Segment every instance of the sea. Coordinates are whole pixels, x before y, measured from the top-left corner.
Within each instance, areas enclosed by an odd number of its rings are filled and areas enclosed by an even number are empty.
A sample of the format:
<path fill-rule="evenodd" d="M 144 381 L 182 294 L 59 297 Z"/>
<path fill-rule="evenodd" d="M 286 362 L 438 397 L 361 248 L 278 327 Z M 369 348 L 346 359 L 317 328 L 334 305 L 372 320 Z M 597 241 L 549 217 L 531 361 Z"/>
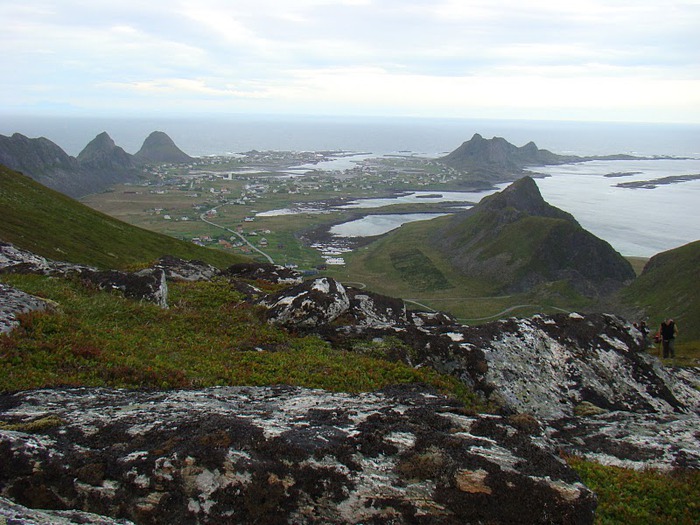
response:
<path fill-rule="evenodd" d="M 700 239 L 700 178 L 630 188 L 620 183 L 650 181 L 672 177 L 700 175 L 700 124 L 675 124 L 430 118 L 238 115 L 175 118 L 171 117 L 117 118 L 0 115 L 0 135 L 10 135 L 17 132 L 32 138 L 44 136 L 75 157 L 98 133 L 106 131 L 116 143 L 130 153 L 138 151 L 147 135 L 156 130 L 166 132 L 182 150 L 193 156 L 226 155 L 256 150 L 301 151 L 339 151 L 356 153 L 358 157 L 392 155 L 440 156 L 452 151 L 477 133 L 486 138 L 501 137 L 518 147 L 530 142 L 558 154 L 586 156 L 623 154 L 651 158 L 646 160 L 596 161 L 533 169 L 542 195 L 550 203 L 574 215 L 582 226 L 609 243 L 624 256 L 647 257 Z M 337 169 L 340 162 L 350 167 L 353 157 L 344 157 L 327 169 Z"/>

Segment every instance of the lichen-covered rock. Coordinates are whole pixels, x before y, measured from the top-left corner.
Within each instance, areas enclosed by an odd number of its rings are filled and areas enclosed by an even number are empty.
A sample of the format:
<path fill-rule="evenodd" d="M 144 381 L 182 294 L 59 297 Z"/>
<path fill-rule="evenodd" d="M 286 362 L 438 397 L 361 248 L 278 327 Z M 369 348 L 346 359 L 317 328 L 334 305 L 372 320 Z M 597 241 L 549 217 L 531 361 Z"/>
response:
<path fill-rule="evenodd" d="M 91 283 L 101 289 L 110 290 L 119 290 L 127 297 L 138 300 L 143 300 L 155 303 L 166 309 L 168 292 L 165 271 L 160 268 L 151 268 L 132 273 L 113 270 L 100 271 L 92 267 L 47 259 L 17 248 L 8 243 L 0 243 L 0 272 L 10 273 L 35 274 L 59 277 L 77 276 L 83 281 Z"/>
<path fill-rule="evenodd" d="M 66 276 L 72 274 L 79 274 L 89 271 L 97 271 L 93 267 L 48 259 L 37 255 L 28 251 L 20 249 L 11 244 L 0 241 L 0 272 L 11 273 L 29 273 L 54 276 Z"/>
<path fill-rule="evenodd" d="M 45 258 L 32 253 L 15 247 L 14 245 L 0 241 L 0 268 L 4 268 L 16 265 L 18 264 L 29 263 L 37 265 L 48 265 L 48 261 Z"/>
<path fill-rule="evenodd" d="M 644 351 L 642 336 L 632 325 L 617 317 L 605 314 L 536 316 L 530 319 L 512 319 L 471 327 L 461 325 L 447 316 L 413 313 L 405 324 L 366 326 L 352 320 L 352 308 L 343 318 L 344 324 L 317 328 L 317 332 L 336 346 L 351 350 L 354 346 L 343 341 L 398 339 L 406 346 L 386 357 L 399 359 L 412 366 L 426 366 L 455 377 L 476 391 L 506 414 L 529 414 L 535 416 L 560 448 L 612 464 L 637 468 L 651 467 L 669 469 L 679 465 L 697 469 L 700 434 L 682 429 L 700 428 L 700 371 L 666 368 L 655 358 Z"/>
<path fill-rule="evenodd" d="M 654 469 L 669 471 L 677 468 L 688 469 L 700 469 L 700 440 L 698 434 L 700 419 L 696 414 L 670 414 L 636 413 L 625 411 L 616 411 L 587 417 L 565 418 L 547 421 L 546 433 L 567 453 L 582 456 L 602 464 L 637 469 Z"/>
<path fill-rule="evenodd" d="M 120 290 L 126 297 L 137 300 L 143 300 L 157 304 L 163 308 L 167 308 L 168 290 L 165 271 L 159 268 L 149 268 L 134 273 L 130 273 L 111 270 L 103 271 L 86 272 L 82 274 L 81 278 L 103 290 Z"/>
<path fill-rule="evenodd" d="M 298 285 L 303 281 L 302 274 L 294 270 L 277 265 L 262 263 L 240 263 L 231 266 L 222 272 L 222 275 L 234 278 L 252 280 L 262 280 L 278 284 Z"/>
<path fill-rule="evenodd" d="M 486 379 L 494 384 L 500 402 L 518 412 L 529 412 L 541 418 L 552 419 L 573 416 L 577 405 L 585 401 L 605 410 L 666 414 L 677 412 L 698 412 L 700 408 L 700 394 L 690 378 L 664 368 L 641 348 L 641 336 L 630 324 L 615 316 L 601 314 L 571 315 L 562 314 L 554 316 L 536 316 L 530 319 L 513 319 L 471 329 L 465 338 L 469 343 L 477 345 L 484 351 L 489 367 Z"/>
<path fill-rule="evenodd" d="M 155 267 L 164 270 L 167 280 L 180 281 L 208 281 L 221 274 L 220 270 L 214 266 L 202 261 L 194 260 L 186 260 L 168 255 L 160 258 Z"/>
<path fill-rule="evenodd" d="M 350 300 L 344 286 L 334 279 L 324 278 L 319 278 L 314 280 L 307 281 L 278 293 L 269 295 L 261 299 L 260 303 L 268 308 L 267 317 L 270 322 L 274 324 L 304 328 L 316 328 L 330 323 L 346 312 L 350 306 Z"/>
<path fill-rule="evenodd" d="M 363 290 L 348 288 L 347 291 L 350 302 L 349 308 L 351 315 L 352 322 L 363 326 L 381 328 L 402 327 L 408 322 L 408 315 L 406 306 L 403 300 L 389 297 Z"/>
<path fill-rule="evenodd" d="M 77 510 L 63 510 L 65 511 L 32 509 L 17 504 L 10 500 L 0 497 L 0 524 L 13 525 L 135 525 L 130 521 L 121 519 L 117 520 L 95 514 L 84 512 Z"/>
<path fill-rule="evenodd" d="M 51 306 L 44 300 L 16 289 L 6 284 L 0 283 L 0 333 L 7 333 L 19 325 L 17 318 L 18 314 L 27 313 L 33 311 L 40 311 L 45 310 Z"/>
<path fill-rule="evenodd" d="M 507 418 L 466 415 L 459 405 L 416 384 L 363 394 L 346 394 L 286 387 L 213 388 L 197 391 L 143 392 L 101 389 L 42 390 L 0 395 L 0 420 L 13 425 L 14 430 L 0 430 L 0 495 L 28 507 L 50 509 L 80 509 L 141 524 L 228 523 L 310 524 L 425 523 L 457 524 L 468 523 L 592 523 L 596 498 L 557 455 L 542 432 L 524 431 Z M 49 413 L 56 426 L 39 425 L 33 434 L 16 429 Z"/>

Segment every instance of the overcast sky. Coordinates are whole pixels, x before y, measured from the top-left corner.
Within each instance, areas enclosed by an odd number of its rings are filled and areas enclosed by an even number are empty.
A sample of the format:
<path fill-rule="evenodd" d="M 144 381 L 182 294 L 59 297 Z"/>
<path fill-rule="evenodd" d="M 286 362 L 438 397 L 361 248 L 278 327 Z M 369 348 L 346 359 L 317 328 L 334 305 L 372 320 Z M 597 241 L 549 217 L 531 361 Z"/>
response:
<path fill-rule="evenodd" d="M 0 0 L 0 72 L 0 112 L 106 115 L 261 113 L 544 119 L 700 123 L 700 0 L 639 0 L 607 1 L 585 0 L 239 0 Z"/>

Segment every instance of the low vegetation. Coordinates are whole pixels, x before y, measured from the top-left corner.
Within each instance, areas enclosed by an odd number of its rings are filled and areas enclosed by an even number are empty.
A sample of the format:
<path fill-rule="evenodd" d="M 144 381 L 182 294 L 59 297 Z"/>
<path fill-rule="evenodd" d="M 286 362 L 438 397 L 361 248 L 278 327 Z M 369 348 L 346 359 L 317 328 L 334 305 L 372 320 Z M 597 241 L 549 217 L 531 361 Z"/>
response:
<path fill-rule="evenodd" d="M 59 305 L 54 311 L 28 314 L 21 317 L 21 326 L 8 335 L 0 336 L 0 392 L 44 387 L 81 385 L 138 388 L 188 388 L 218 385 L 262 385 L 285 384 L 347 392 L 372 391 L 396 383 L 424 382 L 460 399 L 471 408 L 478 408 L 476 397 L 456 379 L 425 369 L 416 369 L 383 358 L 387 353 L 386 343 L 376 343 L 377 348 L 353 352 L 336 350 L 316 336 L 297 336 L 265 322 L 262 310 L 247 303 L 225 281 L 171 284 L 170 307 L 167 311 L 153 305 L 128 300 L 117 294 L 89 289 L 77 282 L 34 276 L 6 276 L 3 280 L 29 293 L 49 299 Z"/>
<path fill-rule="evenodd" d="M 569 458 L 568 462 L 579 474 L 586 485 L 597 494 L 599 501 L 595 522 L 600 525 L 625 524 L 666 525 L 691 525 L 700 523 L 700 470 L 666 473 L 655 471 L 636 471 L 615 467 L 605 466 L 578 458 Z"/>

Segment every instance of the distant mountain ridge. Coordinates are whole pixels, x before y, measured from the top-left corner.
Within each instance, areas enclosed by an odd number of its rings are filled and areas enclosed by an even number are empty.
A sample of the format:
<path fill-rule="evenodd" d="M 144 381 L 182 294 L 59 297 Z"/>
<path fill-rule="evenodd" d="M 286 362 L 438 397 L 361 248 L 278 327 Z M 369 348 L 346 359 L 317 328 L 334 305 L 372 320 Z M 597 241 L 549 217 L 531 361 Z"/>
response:
<path fill-rule="evenodd" d="M 9 137 L 0 135 L 0 164 L 29 176 L 38 182 L 72 197 L 78 197 L 99 192 L 119 183 L 136 181 L 143 175 L 143 165 L 155 163 L 182 163 L 194 160 L 179 149 L 166 133 L 156 131 L 150 134 L 137 154 L 131 155 L 115 144 L 111 137 L 105 132 L 100 133 L 81 151 L 77 158 L 68 155 L 57 145 L 48 139 L 42 137 L 33 139 L 17 133 Z"/>
<path fill-rule="evenodd" d="M 472 182 L 491 182 L 513 180 L 522 175 L 526 167 L 571 163 L 597 159 L 618 160 L 639 158 L 621 154 L 601 157 L 583 157 L 568 155 L 559 155 L 545 149 L 539 149 L 534 142 L 529 142 L 520 148 L 499 137 L 486 139 L 476 132 L 472 138 L 447 155 L 436 160 L 458 171 L 468 172 Z"/>

